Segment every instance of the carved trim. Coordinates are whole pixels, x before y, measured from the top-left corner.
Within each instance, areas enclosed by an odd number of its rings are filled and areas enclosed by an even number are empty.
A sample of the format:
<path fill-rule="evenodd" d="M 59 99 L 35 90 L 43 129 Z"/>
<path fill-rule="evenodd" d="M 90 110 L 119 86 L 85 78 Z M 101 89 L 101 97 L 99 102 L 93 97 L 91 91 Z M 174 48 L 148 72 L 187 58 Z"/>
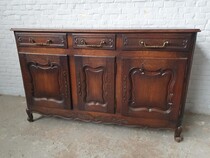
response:
<path fill-rule="evenodd" d="M 103 100 L 111 100 L 111 98 L 112 96 L 108 94 L 108 92 L 111 87 L 111 81 L 107 71 L 107 68 L 104 72 L 104 79 L 103 83 L 104 81 L 103 86 L 104 84 L 103 89 L 104 97 L 105 99 Z M 106 104 L 108 104 L 107 102 Z"/>
<path fill-rule="evenodd" d="M 120 118 L 118 118 L 114 116 L 113 117 L 111 116 L 101 116 L 99 115 L 95 116 L 97 115 L 84 114 L 84 113 L 82 114 L 74 112 L 68 113 L 68 115 L 64 117 L 60 115 L 51 114 L 41 113 L 43 112 L 33 111 L 35 112 L 43 115 L 50 116 L 54 116 L 66 119 L 76 120 L 85 122 L 89 122 L 100 123 L 108 124 L 125 125 L 131 126 L 135 127 L 140 125 L 128 125 L 128 120 Z"/>
<path fill-rule="evenodd" d="M 127 99 L 127 77 L 128 76 L 124 75 L 123 80 L 123 84 L 122 88 L 123 90 L 122 89 L 123 93 L 123 102 L 126 103 Z"/>
<path fill-rule="evenodd" d="M 81 98 L 82 95 L 81 84 L 81 78 L 80 73 L 79 71 L 78 76 L 77 86 L 78 88 L 78 94 Z"/>
<path fill-rule="evenodd" d="M 75 37 L 74 40 L 74 44 L 77 45 L 78 43 L 78 38 Z"/>
<path fill-rule="evenodd" d="M 22 41 L 22 39 L 19 35 L 17 41 L 20 42 Z"/>
<path fill-rule="evenodd" d="M 128 40 L 127 36 L 123 36 L 123 45 L 126 46 L 128 45 Z"/>
<path fill-rule="evenodd" d="M 182 42 L 182 45 L 185 47 L 183 48 L 187 48 L 188 44 L 188 40 L 186 39 L 185 38 Z"/>
<path fill-rule="evenodd" d="M 108 39 L 108 46 L 111 48 L 113 48 L 114 44 L 114 40 L 112 39 Z"/>
<path fill-rule="evenodd" d="M 111 117 L 107 118 L 109 117 L 99 116 L 95 116 L 83 114 L 75 114 L 75 115 L 73 114 L 72 116 L 72 113 L 70 117 L 74 119 L 74 120 L 78 120 L 86 122 L 90 122 L 101 123 L 110 122 L 110 124 L 116 124 L 120 125 L 127 124 L 128 122 L 128 121 L 124 119 L 114 118 L 116 117 Z M 108 121 L 105 121 L 106 120 Z"/>
<path fill-rule="evenodd" d="M 65 41 L 64 37 L 62 37 L 60 38 L 61 42 L 61 43 L 65 44 L 66 39 Z"/>
<path fill-rule="evenodd" d="M 131 93 L 129 97 L 130 103 L 128 104 L 132 104 L 135 103 L 135 94 L 133 90 L 133 81 L 134 83 L 132 76 L 133 75 L 136 73 L 138 73 L 140 75 L 150 76 L 151 77 L 158 76 L 162 77 L 160 76 L 170 75 L 170 79 L 168 85 L 167 103 L 167 110 L 162 110 L 157 108 L 147 107 L 143 107 L 137 108 L 129 107 L 130 110 L 138 112 L 141 111 L 153 112 L 157 112 L 165 114 L 169 114 L 171 112 L 173 104 L 172 98 L 173 96 L 173 89 L 175 82 L 175 78 L 172 70 L 168 69 L 163 70 L 161 69 L 155 71 L 145 70 L 142 64 L 142 68 L 132 68 L 129 73 L 130 89 Z M 123 85 L 125 85 L 124 83 Z"/>
<path fill-rule="evenodd" d="M 64 81 L 65 93 L 64 95 L 67 99 L 68 95 L 68 88 L 67 75 L 66 71 L 63 71 Z"/>

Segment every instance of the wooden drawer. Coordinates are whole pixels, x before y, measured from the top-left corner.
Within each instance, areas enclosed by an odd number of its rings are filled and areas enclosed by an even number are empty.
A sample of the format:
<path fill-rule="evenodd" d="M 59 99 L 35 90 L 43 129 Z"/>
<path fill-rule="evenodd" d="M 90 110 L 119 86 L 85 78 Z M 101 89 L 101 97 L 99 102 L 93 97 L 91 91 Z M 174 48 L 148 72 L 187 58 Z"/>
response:
<path fill-rule="evenodd" d="M 123 40 L 123 44 L 122 49 L 125 50 L 157 50 L 184 51 L 188 51 L 190 47 L 191 43 L 191 35 L 193 34 L 184 33 L 186 34 L 170 33 L 171 34 L 163 33 L 143 33 L 141 34 L 123 34 L 122 36 Z"/>
<path fill-rule="evenodd" d="M 110 50 L 114 50 L 115 48 L 115 34 L 94 34 L 84 33 L 86 34 L 74 33 L 76 34 L 72 34 L 73 38 L 73 48 L 90 49 L 99 49 Z"/>
<path fill-rule="evenodd" d="M 63 48 L 67 48 L 67 42 L 66 33 L 25 33 L 21 32 L 19 33 L 15 33 L 16 40 L 17 42 L 17 46 L 20 47 L 46 47 Z"/>

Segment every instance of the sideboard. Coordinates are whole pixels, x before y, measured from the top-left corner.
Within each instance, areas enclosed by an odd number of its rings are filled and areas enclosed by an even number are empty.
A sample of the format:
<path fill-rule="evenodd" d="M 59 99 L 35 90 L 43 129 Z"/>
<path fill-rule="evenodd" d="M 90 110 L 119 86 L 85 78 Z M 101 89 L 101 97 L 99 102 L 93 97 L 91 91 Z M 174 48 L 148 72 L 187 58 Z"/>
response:
<path fill-rule="evenodd" d="M 130 126 L 142 126 L 160 128 L 169 128 L 175 130 L 174 138 L 178 143 L 184 139 L 181 135 L 182 129 L 182 122 L 194 50 L 196 39 L 196 35 L 199 29 L 138 29 L 116 30 L 90 30 L 68 29 L 27 29 L 15 28 L 11 31 L 14 31 L 21 68 L 27 103 L 27 107 L 28 121 L 33 122 L 33 113 L 56 116 L 91 122 L 123 125 Z"/>

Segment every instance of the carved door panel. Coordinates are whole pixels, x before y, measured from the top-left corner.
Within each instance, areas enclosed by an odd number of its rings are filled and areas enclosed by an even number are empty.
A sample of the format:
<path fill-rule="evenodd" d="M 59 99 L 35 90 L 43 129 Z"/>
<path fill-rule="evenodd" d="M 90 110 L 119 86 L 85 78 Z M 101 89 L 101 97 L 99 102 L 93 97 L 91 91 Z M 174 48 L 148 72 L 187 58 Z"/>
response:
<path fill-rule="evenodd" d="M 26 54 L 19 54 L 22 72 L 24 83 L 25 90 L 27 98 L 27 101 L 29 108 L 47 107 L 52 108 L 71 108 L 70 101 L 70 94 L 69 90 L 70 90 L 69 80 L 68 59 L 67 55 L 46 55 Z"/>
<path fill-rule="evenodd" d="M 173 120 L 177 119 L 181 102 L 182 90 L 185 74 L 187 59 L 183 58 L 179 59 L 145 59 L 141 58 L 135 59 L 123 58 L 123 56 L 121 60 L 122 70 L 122 74 L 121 78 L 122 86 L 122 91 L 121 95 L 122 99 L 122 114 L 125 115 L 137 117 L 160 118 L 167 118 Z"/>
<path fill-rule="evenodd" d="M 115 84 L 114 86 L 115 80 L 115 57 L 104 57 L 82 56 L 75 56 L 76 68 L 76 73 L 78 100 L 78 108 L 81 110 L 90 111 L 101 112 L 114 113 L 114 96 Z"/>

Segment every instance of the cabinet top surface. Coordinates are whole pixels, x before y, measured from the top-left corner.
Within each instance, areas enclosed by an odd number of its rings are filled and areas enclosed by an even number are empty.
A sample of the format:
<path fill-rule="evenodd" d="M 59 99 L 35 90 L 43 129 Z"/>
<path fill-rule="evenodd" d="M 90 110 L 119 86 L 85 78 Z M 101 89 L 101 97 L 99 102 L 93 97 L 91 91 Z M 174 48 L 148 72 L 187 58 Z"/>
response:
<path fill-rule="evenodd" d="M 149 32 L 164 32 L 168 33 L 173 32 L 177 33 L 180 32 L 199 32 L 202 30 L 198 29 L 189 29 L 173 28 L 148 28 L 136 29 L 132 28 L 120 29 L 66 29 L 64 28 L 60 29 L 56 29 L 38 28 L 11 28 L 11 31 L 30 32 L 66 32 L 83 33 L 87 32 L 94 33 L 100 32 L 109 33 L 126 33 L 133 32 L 137 33 Z"/>

